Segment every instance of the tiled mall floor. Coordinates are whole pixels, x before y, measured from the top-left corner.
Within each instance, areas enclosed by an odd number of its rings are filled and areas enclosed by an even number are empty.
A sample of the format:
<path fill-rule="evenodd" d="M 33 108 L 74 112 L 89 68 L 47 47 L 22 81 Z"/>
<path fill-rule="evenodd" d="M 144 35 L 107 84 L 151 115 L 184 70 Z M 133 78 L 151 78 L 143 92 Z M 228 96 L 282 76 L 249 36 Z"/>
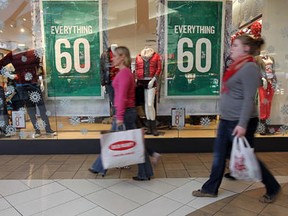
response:
<path fill-rule="evenodd" d="M 191 195 L 192 190 L 199 189 L 208 176 L 213 154 L 207 153 L 205 154 L 163 154 L 158 164 L 154 169 L 155 177 L 151 181 L 137 182 L 130 179 L 136 174 L 137 167 L 133 166 L 129 169 L 111 169 L 104 178 L 91 173 L 87 170 L 97 155 L 32 155 L 10 156 L 6 155 L 0 156 L 0 216 L 28 216 L 32 215 L 39 216 L 70 216 L 74 215 L 85 216 L 125 215 L 130 216 L 160 216 L 164 215 L 177 216 L 187 215 L 192 216 L 209 216 L 213 215 L 220 216 L 227 215 L 238 216 L 284 216 L 288 216 L 288 153 L 258 153 L 259 157 L 265 162 L 282 185 L 282 191 L 276 202 L 268 205 L 258 202 L 258 198 L 266 192 L 261 183 L 223 180 L 218 198 L 196 198 Z"/>

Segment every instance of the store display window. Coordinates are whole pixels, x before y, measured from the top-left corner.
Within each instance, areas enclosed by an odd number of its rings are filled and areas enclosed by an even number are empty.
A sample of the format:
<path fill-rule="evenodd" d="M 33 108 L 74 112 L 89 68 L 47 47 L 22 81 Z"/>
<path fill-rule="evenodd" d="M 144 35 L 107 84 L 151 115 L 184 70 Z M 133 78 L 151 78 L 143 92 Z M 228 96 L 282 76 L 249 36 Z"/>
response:
<path fill-rule="evenodd" d="M 229 48 L 235 35 L 247 33 L 257 37 L 265 37 L 267 46 L 257 57 L 268 86 L 258 95 L 260 115 L 259 134 L 286 135 L 287 101 L 285 97 L 287 78 L 287 52 L 283 49 L 287 42 L 287 24 L 281 21 L 280 31 L 273 30 L 276 22 L 269 7 L 278 12 L 281 20 L 285 20 L 285 12 L 281 10 L 282 3 L 263 1 L 235 1 L 213 0 L 209 1 L 149 0 L 76 0 L 72 1 L 64 0 L 2 0 L 0 4 L 0 123 L 1 139 L 96 139 L 100 137 L 100 131 L 111 129 L 111 123 L 115 112 L 112 83 L 119 69 L 113 66 L 113 54 L 117 46 L 125 46 L 129 48 L 132 58 L 131 68 L 135 76 L 135 104 L 138 116 L 137 126 L 145 128 L 146 138 L 203 137 L 215 137 L 217 125 L 219 119 L 218 106 L 223 72 L 229 63 Z"/>

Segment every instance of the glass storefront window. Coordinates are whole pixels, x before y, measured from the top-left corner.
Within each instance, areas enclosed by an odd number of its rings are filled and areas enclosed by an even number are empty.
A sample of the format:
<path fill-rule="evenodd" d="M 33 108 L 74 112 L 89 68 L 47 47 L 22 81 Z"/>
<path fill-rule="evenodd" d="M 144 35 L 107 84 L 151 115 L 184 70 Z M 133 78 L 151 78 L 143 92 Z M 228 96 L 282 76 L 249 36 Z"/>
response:
<path fill-rule="evenodd" d="M 109 95 L 109 90 L 101 78 L 101 69 L 111 63 L 112 55 L 109 48 L 116 46 L 127 46 L 130 50 L 133 61 L 131 67 L 138 81 L 143 78 L 137 64 L 148 56 L 147 68 L 154 67 L 157 75 L 157 86 L 154 103 L 156 111 L 156 123 L 161 138 L 182 137 L 215 137 L 218 118 L 218 102 L 221 86 L 221 79 L 229 49 L 232 34 L 251 26 L 258 16 L 261 21 L 261 34 L 266 40 L 265 50 L 275 61 L 275 73 L 277 77 L 277 84 L 270 108 L 271 114 L 259 127 L 260 133 L 267 124 L 274 135 L 285 135 L 287 131 L 287 100 L 286 96 L 287 86 L 287 53 L 284 48 L 287 43 L 287 16 L 284 11 L 285 1 L 231 1 L 213 0 L 209 1 L 137 0 L 112 0 L 92 1 L 76 0 L 72 1 L 62 0 L 53 1 L 43 0 L 7 0 L 0 2 L 0 65 L 1 71 L 0 80 L 1 84 L 0 117 L 1 139 L 84 139 L 99 138 L 100 131 L 110 129 L 111 119 L 111 110 Z M 136 102 L 139 127 L 147 127 L 144 92 L 143 87 L 136 89 Z M 149 61 L 158 54 L 160 63 L 157 67 L 155 61 Z M 101 62 L 105 53 L 109 57 Z"/>

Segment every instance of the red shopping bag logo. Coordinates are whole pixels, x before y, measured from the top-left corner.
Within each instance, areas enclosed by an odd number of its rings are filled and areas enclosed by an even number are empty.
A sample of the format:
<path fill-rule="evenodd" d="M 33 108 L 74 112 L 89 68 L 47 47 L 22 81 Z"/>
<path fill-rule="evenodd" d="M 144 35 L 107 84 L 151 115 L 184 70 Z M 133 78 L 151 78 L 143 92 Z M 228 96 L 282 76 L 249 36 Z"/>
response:
<path fill-rule="evenodd" d="M 109 147 L 110 150 L 115 151 L 121 151 L 130 149 L 136 146 L 136 142 L 131 140 L 122 140 L 124 141 L 119 141 L 111 144 Z"/>
<path fill-rule="evenodd" d="M 247 170 L 246 169 L 245 162 L 244 164 L 245 158 L 243 156 L 239 157 L 235 156 L 235 161 L 234 166 L 236 170 L 241 171 Z"/>

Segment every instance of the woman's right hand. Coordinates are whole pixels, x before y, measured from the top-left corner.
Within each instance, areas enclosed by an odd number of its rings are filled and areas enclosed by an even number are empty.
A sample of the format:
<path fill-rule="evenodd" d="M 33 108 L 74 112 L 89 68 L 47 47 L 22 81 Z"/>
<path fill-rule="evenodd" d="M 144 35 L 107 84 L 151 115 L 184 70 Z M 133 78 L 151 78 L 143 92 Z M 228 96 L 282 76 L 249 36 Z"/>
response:
<path fill-rule="evenodd" d="M 238 125 L 234 128 L 232 135 L 237 137 L 241 137 L 245 136 L 246 132 L 246 129 Z"/>

